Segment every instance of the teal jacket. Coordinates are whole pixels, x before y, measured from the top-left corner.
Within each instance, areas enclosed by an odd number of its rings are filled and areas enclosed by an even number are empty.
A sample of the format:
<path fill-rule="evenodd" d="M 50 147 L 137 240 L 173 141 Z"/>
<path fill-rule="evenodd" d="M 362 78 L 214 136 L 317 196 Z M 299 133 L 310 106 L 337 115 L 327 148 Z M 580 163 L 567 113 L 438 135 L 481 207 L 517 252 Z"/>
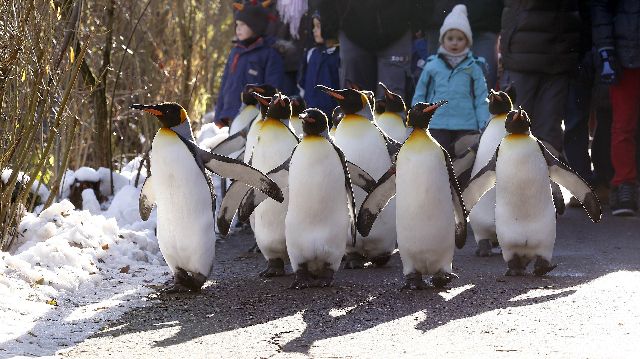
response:
<path fill-rule="evenodd" d="M 429 127 L 435 129 L 460 130 L 479 130 L 484 128 L 489 119 L 490 115 L 488 108 L 488 92 L 483 70 L 485 63 L 483 58 L 474 57 L 470 51 L 468 56 L 453 69 L 441 55 L 433 55 L 429 57 L 420 77 L 412 101 L 412 105 L 421 102 L 436 102 L 442 100 L 448 100 L 447 104 L 439 108 L 434 114 Z"/>

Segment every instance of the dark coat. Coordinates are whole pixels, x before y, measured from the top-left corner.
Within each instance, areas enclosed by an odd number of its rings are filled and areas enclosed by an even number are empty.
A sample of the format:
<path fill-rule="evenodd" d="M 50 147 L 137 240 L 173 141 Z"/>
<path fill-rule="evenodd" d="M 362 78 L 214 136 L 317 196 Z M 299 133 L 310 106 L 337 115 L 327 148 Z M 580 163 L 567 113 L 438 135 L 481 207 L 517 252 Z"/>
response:
<path fill-rule="evenodd" d="M 326 93 L 316 88 L 316 85 L 321 84 L 333 88 L 339 88 L 339 68 L 340 64 L 339 51 L 338 47 L 328 49 L 324 46 L 318 46 L 309 50 L 306 55 L 307 61 L 303 63 L 299 84 L 304 90 L 304 100 L 309 108 L 315 107 L 323 111 L 329 118 L 333 110 L 337 105 L 336 101 Z"/>
<path fill-rule="evenodd" d="M 520 72 L 532 72 L 550 74 L 558 74 L 572 71 L 577 65 L 580 54 L 580 34 L 581 28 L 580 17 L 577 0 L 505 0 L 505 7 L 502 14 L 502 25 L 500 51 L 505 69 Z"/>
<path fill-rule="evenodd" d="M 468 16 L 472 32 L 490 32 L 499 33 L 501 26 L 501 17 L 503 6 L 503 0 L 422 0 L 418 2 L 420 16 L 421 16 L 419 28 L 428 31 L 438 31 L 442 25 L 446 16 L 450 13 L 454 6 L 458 4 L 463 4 L 467 6 Z"/>
<path fill-rule="evenodd" d="M 323 28 L 325 21 L 335 15 L 339 20 L 339 27 L 344 33 L 348 39 L 362 49 L 373 52 L 382 50 L 388 47 L 403 36 L 410 29 L 416 14 L 416 0 L 323 0 L 327 3 L 320 7 L 320 12 L 323 17 Z"/>
<path fill-rule="evenodd" d="M 592 13 L 593 41 L 596 49 L 609 48 L 615 48 L 617 56 L 622 66 L 626 68 L 640 68 L 640 1 L 636 0 L 592 0 Z"/>
<path fill-rule="evenodd" d="M 214 122 L 218 123 L 220 119 L 227 118 L 231 120 L 237 115 L 241 106 L 241 92 L 246 84 L 269 84 L 277 88 L 281 87 L 284 74 L 283 60 L 280 55 L 273 47 L 274 41 L 270 36 L 266 38 L 260 38 L 247 47 L 237 43 L 231 50 L 225 66 L 215 110 Z"/>

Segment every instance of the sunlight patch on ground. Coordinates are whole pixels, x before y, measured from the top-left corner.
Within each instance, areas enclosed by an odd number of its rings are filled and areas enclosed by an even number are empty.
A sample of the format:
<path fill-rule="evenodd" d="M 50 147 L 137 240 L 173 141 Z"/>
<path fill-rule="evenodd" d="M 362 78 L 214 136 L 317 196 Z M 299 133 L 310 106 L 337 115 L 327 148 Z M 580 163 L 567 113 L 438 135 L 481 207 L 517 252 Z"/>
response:
<path fill-rule="evenodd" d="M 437 293 L 446 301 L 448 301 L 467 290 L 474 288 L 476 286 L 473 284 L 468 284 L 466 285 L 452 288 L 446 291 Z"/>
<path fill-rule="evenodd" d="M 134 288 L 121 293 L 119 293 L 109 298 L 84 306 L 79 307 L 71 312 L 71 314 L 64 321 L 70 322 L 89 319 L 91 318 L 100 312 L 118 305 L 124 302 L 123 298 L 133 295 L 140 291 L 140 288 Z"/>

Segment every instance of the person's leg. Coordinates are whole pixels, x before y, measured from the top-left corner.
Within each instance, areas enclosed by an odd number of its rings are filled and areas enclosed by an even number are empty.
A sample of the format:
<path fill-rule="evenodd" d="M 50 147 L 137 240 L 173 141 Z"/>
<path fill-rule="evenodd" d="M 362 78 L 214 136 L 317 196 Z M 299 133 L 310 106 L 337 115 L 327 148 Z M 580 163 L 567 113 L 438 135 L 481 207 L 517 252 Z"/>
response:
<path fill-rule="evenodd" d="M 453 138 L 455 134 L 455 131 L 448 130 L 444 129 L 430 129 L 429 131 L 431 135 L 448 153 L 452 153 L 453 149 Z"/>
<path fill-rule="evenodd" d="M 614 172 L 612 183 L 613 188 L 611 206 L 612 214 L 617 216 L 634 215 L 637 210 L 637 188 L 636 137 L 640 112 L 640 69 L 629 69 L 623 68 L 618 84 L 610 86 L 610 91 L 613 115 L 611 141 L 611 155 Z"/>
<path fill-rule="evenodd" d="M 538 85 L 540 81 L 540 75 L 536 74 L 520 72 L 509 70 L 509 76 L 516 91 L 516 96 L 515 107 L 521 106 L 528 114 L 532 120 L 535 115 L 535 106 L 538 89 Z"/>
<path fill-rule="evenodd" d="M 601 84 L 597 84 L 593 96 L 595 120 L 595 129 L 591 146 L 591 154 L 593 165 L 594 181 L 599 185 L 608 186 L 613 177 L 613 169 L 611 161 L 611 134 L 612 112 L 608 86 Z"/>
<path fill-rule="evenodd" d="M 556 75 L 543 75 L 538 88 L 538 93 L 534 103 L 535 108 L 534 113 L 535 117 L 531 117 L 532 125 L 532 132 L 534 136 L 554 147 L 557 152 L 562 153 L 563 145 L 562 121 L 565 117 L 569 80 L 568 74 L 558 74 Z M 521 96 L 519 90 L 517 96 Z"/>
<path fill-rule="evenodd" d="M 613 119 L 612 123 L 611 152 L 612 162 L 615 173 L 611 184 L 615 186 L 629 182 L 635 182 L 637 179 L 636 164 L 636 134 L 638 125 L 640 110 L 640 69 L 628 69 L 624 68 L 618 83 L 610 86 L 610 92 L 612 107 Z"/>
<path fill-rule="evenodd" d="M 480 32 L 473 35 L 473 42 L 472 51 L 475 56 L 483 57 L 485 59 L 487 66 L 486 81 L 487 79 L 488 88 L 497 88 L 497 38 L 498 34 L 491 32 Z"/>
<path fill-rule="evenodd" d="M 377 66 L 375 55 L 365 51 L 349 40 L 347 36 L 341 31 L 339 35 L 340 47 L 340 58 L 341 62 L 340 71 L 340 86 L 346 89 L 346 81 L 348 80 L 360 86 L 365 89 L 375 90 L 377 86 L 376 80 Z"/>
<path fill-rule="evenodd" d="M 582 71 L 578 71 L 570 76 L 568 94 L 566 104 L 566 116 L 564 120 L 565 129 L 564 136 L 564 151 L 568 164 L 584 179 L 589 183 L 593 184 L 593 175 L 591 169 L 591 160 L 588 153 L 589 145 L 589 123 L 592 82 L 589 75 Z"/>
<path fill-rule="evenodd" d="M 407 94 L 408 87 L 407 85 L 408 81 L 411 77 L 410 60 L 411 62 L 411 34 L 408 30 L 403 36 L 385 49 L 377 52 L 377 80 L 385 84 L 389 90 L 402 96 L 405 100 L 409 99 L 414 94 Z M 379 86 L 376 86 L 377 99 L 384 96 L 383 91 Z"/>

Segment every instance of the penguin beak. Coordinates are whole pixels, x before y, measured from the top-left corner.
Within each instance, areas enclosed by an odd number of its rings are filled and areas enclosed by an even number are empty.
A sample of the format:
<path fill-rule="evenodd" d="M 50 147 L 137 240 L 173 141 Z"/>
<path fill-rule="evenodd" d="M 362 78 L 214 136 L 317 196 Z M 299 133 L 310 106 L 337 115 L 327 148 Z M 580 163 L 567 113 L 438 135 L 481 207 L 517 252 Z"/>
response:
<path fill-rule="evenodd" d="M 270 102 L 270 99 L 259 94 L 255 92 L 253 92 L 252 95 L 264 106 L 269 106 Z"/>
<path fill-rule="evenodd" d="M 160 111 L 154 108 L 156 106 L 154 105 L 153 105 L 131 104 L 130 108 L 144 111 L 149 113 L 157 117 L 159 117 L 163 116 L 163 112 Z"/>
<path fill-rule="evenodd" d="M 432 112 L 434 111 L 441 106 L 449 102 L 447 100 L 443 100 L 436 103 L 426 107 L 426 108 L 422 111 L 426 113 L 428 112 Z"/>
<path fill-rule="evenodd" d="M 316 85 L 316 89 L 317 88 L 326 93 L 330 96 L 335 98 L 339 100 L 343 100 L 346 98 L 345 97 L 337 92 L 337 90 L 332 89 L 323 85 Z"/>

